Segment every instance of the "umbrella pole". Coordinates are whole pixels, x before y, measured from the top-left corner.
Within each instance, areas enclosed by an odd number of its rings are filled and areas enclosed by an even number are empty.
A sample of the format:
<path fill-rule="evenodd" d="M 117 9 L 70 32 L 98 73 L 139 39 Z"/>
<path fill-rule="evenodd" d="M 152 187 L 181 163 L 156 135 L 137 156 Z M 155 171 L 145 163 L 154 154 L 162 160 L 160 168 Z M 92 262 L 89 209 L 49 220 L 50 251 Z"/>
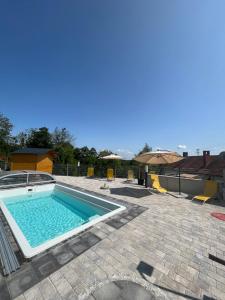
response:
<path fill-rule="evenodd" d="M 146 165 L 145 168 L 145 186 L 146 188 L 149 187 L 148 178 L 148 165 Z"/>
<path fill-rule="evenodd" d="M 179 182 L 179 195 L 181 195 L 181 178 L 180 176 L 181 174 L 180 175 L 181 171 L 180 166 L 178 170 Z"/>

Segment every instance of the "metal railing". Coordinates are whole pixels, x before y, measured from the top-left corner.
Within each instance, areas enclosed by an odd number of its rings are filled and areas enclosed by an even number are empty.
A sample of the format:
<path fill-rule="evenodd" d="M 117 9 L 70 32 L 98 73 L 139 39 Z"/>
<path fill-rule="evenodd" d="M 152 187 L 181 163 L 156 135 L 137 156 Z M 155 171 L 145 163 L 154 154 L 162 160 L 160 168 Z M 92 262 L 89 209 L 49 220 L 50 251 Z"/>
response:
<path fill-rule="evenodd" d="M 94 168 L 94 177 L 97 177 L 102 178 L 106 177 L 108 168 L 113 168 L 115 173 L 115 169 L 116 171 L 116 177 L 121 178 L 127 178 L 128 174 L 128 170 L 133 170 L 135 179 L 136 178 L 138 178 L 140 173 L 140 167 L 138 166 L 116 166 L 116 168 L 113 166 L 93 166 Z M 59 164 L 55 163 L 53 167 L 53 174 L 55 175 L 68 176 L 87 176 L 87 173 L 88 167 L 92 167 L 90 166 L 92 165 L 82 164 L 78 167 L 77 165 L 73 164 Z"/>

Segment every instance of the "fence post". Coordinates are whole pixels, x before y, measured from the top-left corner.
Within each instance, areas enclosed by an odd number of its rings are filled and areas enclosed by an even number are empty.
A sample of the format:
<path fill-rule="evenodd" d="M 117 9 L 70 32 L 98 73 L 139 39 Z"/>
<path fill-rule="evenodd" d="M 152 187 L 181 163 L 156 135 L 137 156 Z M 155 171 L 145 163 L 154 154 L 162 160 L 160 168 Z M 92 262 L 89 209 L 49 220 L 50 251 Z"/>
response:
<path fill-rule="evenodd" d="M 77 162 L 78 172 L 78 178 L 80 175 L 80 161 Z"/>
<path fill-rule="evenodd" d="M 66 172 L 68 177 L 68 162 L 66 166 Z"/>

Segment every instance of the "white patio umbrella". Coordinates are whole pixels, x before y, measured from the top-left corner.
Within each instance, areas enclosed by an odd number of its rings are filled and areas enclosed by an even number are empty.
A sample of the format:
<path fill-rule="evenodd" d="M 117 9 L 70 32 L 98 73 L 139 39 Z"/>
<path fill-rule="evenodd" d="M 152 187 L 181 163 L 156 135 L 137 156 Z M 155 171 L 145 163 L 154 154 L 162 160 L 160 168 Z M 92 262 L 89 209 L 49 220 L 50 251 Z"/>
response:
<path fill-rule="evenodd" d="M 109 160 L 119 160 L 124 159 L 119 155 L 115 154 L 111 154 L 106 156 L 100 158 L 100 159 Z M 115 178 L 116 176 L 116 166 L 114 166 L 115 174 Z"/>
<path fill-rule="evenodd" d="M 101 159 L 108 160 L 120 160 L 123 158 L 119 155 L 115 154 L 111 154 L 103 157 L 101 157 Z"/>

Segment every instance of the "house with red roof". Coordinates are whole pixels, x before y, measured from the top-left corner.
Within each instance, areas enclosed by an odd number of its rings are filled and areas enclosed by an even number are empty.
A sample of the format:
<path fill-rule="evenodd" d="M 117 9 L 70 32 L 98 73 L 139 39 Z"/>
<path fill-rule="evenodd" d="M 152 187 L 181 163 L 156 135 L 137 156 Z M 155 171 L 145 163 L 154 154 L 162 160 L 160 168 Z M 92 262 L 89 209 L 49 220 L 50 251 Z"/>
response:
<path fill-rule="evenodd" d="M 222 152 L 218 155 L 210 155 L 210 151 L 203 151 L 203 155 L 201 156 L 189 156 L 187 152 L 183 152 L 184 159 L 174 164 L 173 163 L 173 168 L 180 168 L 181 172 L 181 173 L 194 174 L 204 178 L 217 177 L 223 177 L 223 170 L 225 170 L 225 152 Z"/>

